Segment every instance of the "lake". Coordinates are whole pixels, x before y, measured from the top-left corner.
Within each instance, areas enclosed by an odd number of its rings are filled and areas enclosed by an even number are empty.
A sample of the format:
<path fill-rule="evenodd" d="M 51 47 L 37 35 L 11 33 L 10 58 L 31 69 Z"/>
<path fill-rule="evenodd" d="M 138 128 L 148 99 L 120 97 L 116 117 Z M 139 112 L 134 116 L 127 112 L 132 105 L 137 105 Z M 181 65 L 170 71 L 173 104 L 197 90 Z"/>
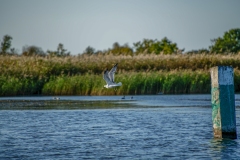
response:
<path fill-rule="evenodd" d="M 59 96 L 60 100 L 53 100 L 53 97 L 48 96 L 40 97 L 0 97 L 0 159 L 238 159 L 240 156 L 240 137 L 238 132 L 238 139 L 234 140 L 226 139 L 214 139 L 213 136 L 211 114 L 211 95 L 157 95 L 135 96 L 127 96 L 123 100 L 121 96 Z M 237 124 L 237 130 L 240 131 L 240 95 L 236 94 L 235 96 Z"/>

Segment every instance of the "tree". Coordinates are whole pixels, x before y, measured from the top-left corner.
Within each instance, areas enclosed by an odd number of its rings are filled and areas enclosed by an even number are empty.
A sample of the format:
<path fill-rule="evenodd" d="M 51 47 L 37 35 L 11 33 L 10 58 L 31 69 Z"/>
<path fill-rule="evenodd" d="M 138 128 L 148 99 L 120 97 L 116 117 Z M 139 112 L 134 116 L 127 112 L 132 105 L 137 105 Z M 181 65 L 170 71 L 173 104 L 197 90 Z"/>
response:
<path fill-rule="evenodd" d="M 91 55 L 95 53 L 95 49 L 93 47 L 89 46 L 88 46 L 85 50 L 83 54 Z"/>
<path fill-rule="evenodd" d="M 57 54 L 60 56 L 69 56 L 70 54 L 70 52 L 66 52 L 68 51 L 65 49 L 64 50 L 64 45 L 61 43 L 60 42 L 57 48 Z"/>
<path fill-rule="evenodd" d="M 7 52 L 11 47 L 11 43 L 12 37 L 8 35 L 5 35 L 3 38 L 3 40 L 1 44 L 1 50 L 0 54 L 7 54 Z"/>
<path fill-rule="evenodd" d="M 165 54 L 168 54 L 177 53 L 178 49 L 179 50 L 176 43 L 172 43 L 167 37 L 164 37 L 161 41 L 148 39 L 143 39 L 143 42 L 140 42 L 134 43 L 134 47 L 135 47 L 137 55 L 138 54 L 143 53 L 152 54 L 150 53 L 160 54 L 161 52 Z"/>
<path fill-rule="evenodd" d="M 118 42 L 114 42 L 116 43 L 113 43 L 113 46 L 111 50 L 110 48 L 108 52 L 113 54 L 114 55 L 133 55 L 133 49 L 128 46 L 128 44 L 124 44 L 122 47 Z"/>
<path fill-rule="evenodd" d="M 159 48 L 162 48 L 162 52 L 165 54 L 171 54 L 177 52 L 178 48 L 176 43 L 172 43 L 171 41 L 166 38 L 168 37 L 164 37 L 160 42 L 160 46 L 162 46 Z"/>
<path fill-rule="evenodd" d="M 69 56 L 70 54 L 71 53 L 66 51 L 68 50 L 64 49 L 64 45 L 61 43 L 59 43 L 56 51 L 53 51 L 47 50 L 48 55 L 52 56 L 56 56 L 60 57 Z"/>
<path fill-rule="evenodd" d="M 55 51 L 47 50 L 47 54 L 52 57 L 57 56 L 57 51 Z"/>
<path fill-rule="evenodd" d="M 143 39 L 143 42 L 139 42 L 141 41 L 134 43 L 133 44 L 136 50 L 136 53 L 141 53 L 145 52 L 149 53 L 149 49 L 151 45 L 152 47 L 154 44 L 154 40 L 148 39 Z"/>
<path fill-rule="evenodd" d="M 10 50 L 10 54 L 13 55 L 17 55 L 17 50 L 15 48 L 11 48 Z"/>
<path fill-rule="evenodd" d="M 219 37 L 216 39 L 211 40 L 213 44 L 213 45 L 209 47 L 209 48 L 211 52 L 220 53 L 236 53 L 240 52 L 240 28 L 235 28 L 237 29 L 231 29 L 228 31 L 224 33 L 223 37 Z"/>
<path fill-rule="evenodd" d="M 33 45 L 31 46 L 25 46 L 23 47 L 23 51 L 22 55 L 27 56 L 37 56 L 35 55 L 41 56 L 45 56 L 45 54 L 43 50 L 39 47 Z"/>

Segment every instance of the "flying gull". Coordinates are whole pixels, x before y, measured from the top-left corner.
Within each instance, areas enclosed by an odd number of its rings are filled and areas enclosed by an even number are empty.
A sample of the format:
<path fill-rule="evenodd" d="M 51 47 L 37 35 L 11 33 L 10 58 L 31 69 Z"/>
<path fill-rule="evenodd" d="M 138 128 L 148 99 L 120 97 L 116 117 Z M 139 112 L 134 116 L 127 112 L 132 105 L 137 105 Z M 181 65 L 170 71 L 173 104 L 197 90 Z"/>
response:
<path fill-rule="evenodd" d="M 122 83 L 121 82 L 117 83 L 114 81 L 114 75 L 117 69 L 117 67 L 118 63 L 117 62 L 109 72 L 108 69 L 105 70 L 103 75 L 103 79 L 105 80 L 107 84 L 103 86 L 106 88 L 111 88 L 115 87 L 122 86 Z"/>

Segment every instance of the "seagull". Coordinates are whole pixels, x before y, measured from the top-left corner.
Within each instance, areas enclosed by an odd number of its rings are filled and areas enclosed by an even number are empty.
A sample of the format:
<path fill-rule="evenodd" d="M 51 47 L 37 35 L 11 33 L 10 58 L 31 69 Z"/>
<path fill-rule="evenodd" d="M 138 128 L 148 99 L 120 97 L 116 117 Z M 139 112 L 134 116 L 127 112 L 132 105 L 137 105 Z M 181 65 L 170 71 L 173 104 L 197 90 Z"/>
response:
<path fill-rule="evenodd" d="M 122 83 L 121 82 L 117 83 L 114 81 L 114 75 L 116 71 L 118 63 L 117 62 L 109 72 L 108 69 L 105 70 L 103 75 L 103 79 L 105 80 L 107 84 L 103 86 L 106 88 L 111 88 L 115 87 L 122 86 Z"/>

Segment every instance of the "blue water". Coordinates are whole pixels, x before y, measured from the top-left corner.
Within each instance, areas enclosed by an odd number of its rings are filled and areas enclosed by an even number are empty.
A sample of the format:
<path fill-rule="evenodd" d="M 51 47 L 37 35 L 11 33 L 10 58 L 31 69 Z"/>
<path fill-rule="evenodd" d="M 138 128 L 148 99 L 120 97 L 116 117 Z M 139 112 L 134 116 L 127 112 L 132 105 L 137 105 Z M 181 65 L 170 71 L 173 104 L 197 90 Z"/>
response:
<path fill-rule="evenodd" d="M 138 105 L 138 107 L 119 108 L 103 109 L 50 110 L 0 110 L 0 159 L 239 159 L 240 155 L 240 137 L 238 132 L 238 139 L 234 140 L 222 139 L 214 139 L 212 129 L 210 95 L 185 95 L 171 96 L 166 95 L 162 96 L 134 96 L 134 101 L 128 100 L 130 97 L 115 103 L 122 103 Z M 74 97 L 60 97 L 60 100 L 66 99 L 71 100 L 117 100 L 122 98 L 118 96 L 109 97 L 105 96 L 99 97 L 92 96 L 82 97 L 76 96 Z M 51 99 L 51 97 L 19 97 L 16 99 L 33 99 L 37 100 Z M 240 108 L 236 107 L 237 126 L 237 130 L 240 130 L 239 122 L 240 114 Z M 238 95 L 236 95 L 236 106 L 238 106 Z"/>

